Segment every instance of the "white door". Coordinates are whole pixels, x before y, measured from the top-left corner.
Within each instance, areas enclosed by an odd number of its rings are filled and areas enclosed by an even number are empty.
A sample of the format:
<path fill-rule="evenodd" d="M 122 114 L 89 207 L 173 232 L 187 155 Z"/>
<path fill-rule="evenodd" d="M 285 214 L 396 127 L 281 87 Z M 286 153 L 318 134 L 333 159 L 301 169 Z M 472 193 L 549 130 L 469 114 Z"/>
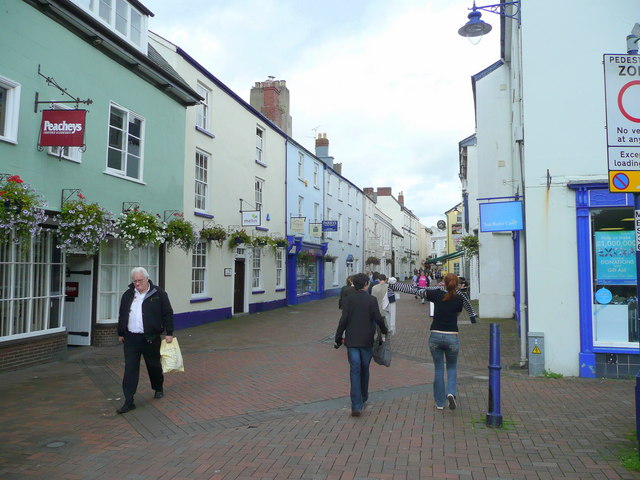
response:
<path fill-rule="evenodd" d="M 82 255 L 67 255 L 66 259 L 67 273 L 65 288 L 66 292 L 64 311 L 64 324 L 67 328 L 69 345 L 91 345 L 91 311 L 92 289 L 92 274 L 93 258 Z"/>

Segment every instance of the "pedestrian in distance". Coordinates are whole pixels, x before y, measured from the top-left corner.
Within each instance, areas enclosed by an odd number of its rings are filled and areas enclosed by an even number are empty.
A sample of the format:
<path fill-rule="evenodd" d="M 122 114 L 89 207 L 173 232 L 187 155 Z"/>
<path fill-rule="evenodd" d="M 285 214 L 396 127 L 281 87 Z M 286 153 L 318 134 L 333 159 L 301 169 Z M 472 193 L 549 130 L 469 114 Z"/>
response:
<path fill-rule="evenodd" d="M 356 292 L 345 299 L 341 316 L 335 336 L 335 348 L 339 348 L 343 342 L 343 333 L 350 369 L 350 381 L 351 415 L 355 417 L 359 417 L 368 399 L 369 377 L 369 369 L 372 357 L 372 349 L 377 325 L 385 336 L 388 331 L 375 298 L 368 294 L 368 277 L 364 274 L 360 273 L 353 276 L 352 281 Z"/>
<path fill-rule="evenodd" d="M 373 286 L 371 293 L 376 299 L 378 303 L 378 307 L 385 320 L 385 323 L 390 331 L 390 319 L 388 291 L 387 278 L 385 274 L 379 274 L 378 278 L 379 282 L 378 284 Z"/>
<path fill-rule="evenodd" d="M 434 315 L 430 328 L 429 347 L 434 363 L 434 377 L 433 392 L 437 410 L 444 410 L 445 401 L 451 410 L 457 408 L 457 362 L 460 346 L 457 317 L 464 307 L 468 313 L 472 323 L 477 323 L 477 317 L 467 297 L 458 290 L 458 277 L 452 273 L 448 273 L 444 278 L 444 287 L 431 287 L 424 289 L 417 289 L 412 286 L 399 283 L 393 277 L 389 282 L 389 287 L 393 290 L 411 294 L 416 293 L 434 303 Z M 445 364 L 447 376 L 446 385 L 444 376 Z"/>
<path fill-rule="evenodd" d="M 160 356 L 161 334 L 166 331 L 165 341 L 170 344 L 173 339 L 173 311 L 167 293 L 161 288 L 150 281 L 148 271 L 142 267 L 137 267 L 131 270 L 132 282 L 122 296 L 119 309 L 118 332 L 118 339 L 124 346 L 125 367 L 122 385 L 124 396 L 124 404 L 116 412 L 122 414 L 135 409 L 134 396 L 138 387 L 141 355 L 144 358 L 152 389 L 155 390 L 154 398 L 159 399 L 164 396 L 163 383 L 164 379 Z"/>
<path fill-rule="evenodd" d="M 372 277 L 369 283 L 368 292 L 370 295 L 371 293 L 373 288 L 379 281 L 379 272 L 375 271 L 372 273 Z"/>
<path fill-rule="evenodd" d="M 423 289 L 429 286 L 427 277 L 426 272 L 421 271 L 417 281 L 417 287 Z M 424 296 L 421 300 L 421 303 L 424 304 L 425 302 Z"/>
<path fill-rule="evenodd" d="M 355 292 L 355 288 L 353 287 L 352 280 L 352 276 L 348 276 L 346 280 L 346 283 L 341 289 L 338 302 L 339 309 L 343 309 L 343 304 L 344 298 L 350 295 Z"/>

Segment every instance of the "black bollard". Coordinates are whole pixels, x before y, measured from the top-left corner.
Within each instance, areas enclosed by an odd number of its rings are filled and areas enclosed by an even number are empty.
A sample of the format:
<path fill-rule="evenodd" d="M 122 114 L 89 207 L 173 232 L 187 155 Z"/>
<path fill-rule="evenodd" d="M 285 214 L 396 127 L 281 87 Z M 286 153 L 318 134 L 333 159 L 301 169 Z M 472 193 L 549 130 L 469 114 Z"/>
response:
<path fill-rule="evenodd" d="M 502 416 L 500 412 L 500 372 L 501 368 L 500 361 L 500 326 L 496 323 L 491 323 L 490 328 L 490 336 L 489 369 L 489 391 L 488 412 L 486 416 L 486 427 L 502 427 Z"/>

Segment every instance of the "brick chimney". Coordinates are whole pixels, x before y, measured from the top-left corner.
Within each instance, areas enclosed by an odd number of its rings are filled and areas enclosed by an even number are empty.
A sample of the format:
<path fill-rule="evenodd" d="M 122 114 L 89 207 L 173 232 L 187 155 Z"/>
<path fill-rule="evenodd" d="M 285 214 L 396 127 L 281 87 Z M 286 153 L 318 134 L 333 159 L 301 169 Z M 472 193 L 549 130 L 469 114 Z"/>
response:
<path fill-rule="evenodd" d="M 329 141 L 326 133 L 320 133 L 315 140 L 315 152 L 316 156 L 325 162 L 329 166 L 333 168 L 334 166 L 334 157 L 329 156 Z"/>
<path fill-rule="evenodd" d="M 250 104 L 273 122 L 288 135 L 292 136 L 292 119 L 290 113 L 290 108 L 289 91 L 284 80 L 275 80 L 275 77 L 270 76 L 265 82 L 256 82 L 250 93 Z"/>
<path fill-rule="evenodd" d="M 378 187 L 377 190 L 377 195 L 380 196 L 392 196 L 392 187 Z"/>
<path fill-rule="evenodd" d="M 404 198 L 403 191 L 400 191 L 398 195 L 398 201 L 403 207 L 404 205 Z"/>

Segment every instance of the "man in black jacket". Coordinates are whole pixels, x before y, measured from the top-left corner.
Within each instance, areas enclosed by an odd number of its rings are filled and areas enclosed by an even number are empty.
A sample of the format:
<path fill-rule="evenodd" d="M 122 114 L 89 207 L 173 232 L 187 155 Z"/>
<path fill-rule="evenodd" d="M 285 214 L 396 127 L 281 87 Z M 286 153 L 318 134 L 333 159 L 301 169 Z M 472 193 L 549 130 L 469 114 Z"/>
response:
<path fill-rule="evenodd" d="M 142 267 L 136 267 L 131 271 L 132 282 L 121 298 L 118 325 L 118 337 L 120 342 L 124 344 L 125 368 L 122 385 L 125 401 L 122 407 L 118 409 L 117 413 L 122 414 L 135 409 L 134 396 L 136 392 L 139 379 L 140 357 L 144 357 L 151 385 L 155 392 L 154 398 L 159 399 L 163 397 L 163 375 L 160 357 L 161 334 L 166 330 L 166 340 L 169 344 L 173 339 L 173 311 L 167 293 L 162 289 L 151 282 L 147 270 Z"/>
<path fill-rule="evenodd" d="M 360 273 L 353 276 L 352 281 L 356 292 L 350 295 L 344 299 L 342 313 L 335 337 L 336 349 L 343 343 L 343 333 L 345 333 L 344 342 L 347 348 L 350 367 L 351 399 L 352 409 L 351 416 L 359 417 L 368 398 L 369 376 L 369 368 L 372 357 L 372 350 L 377 323 L 384 335 L 388 333 L 384 320 L 379 310 L 377 300 L 366 291 L 369 283 L 368 278 L 365 274 Z"/>

